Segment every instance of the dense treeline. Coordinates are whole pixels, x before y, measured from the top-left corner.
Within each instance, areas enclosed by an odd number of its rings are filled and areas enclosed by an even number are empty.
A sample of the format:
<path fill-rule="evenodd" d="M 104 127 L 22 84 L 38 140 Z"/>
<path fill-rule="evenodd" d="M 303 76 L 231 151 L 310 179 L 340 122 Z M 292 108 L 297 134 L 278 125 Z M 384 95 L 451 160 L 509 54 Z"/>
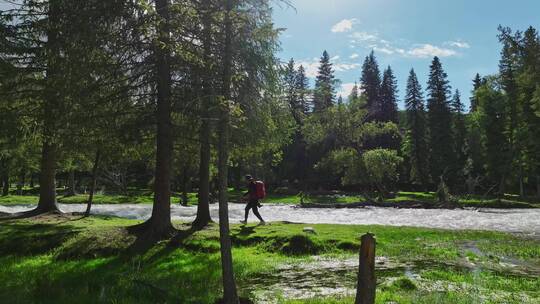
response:
<path fill-rule="evenodd" d="M 9 194 L 10 184 L 16 184 L 19 193 L 39 189 L 41 211 L 56 210 L 56 187 L 66 187 L 65 196 L 81 192 L 90 193 L 89 210 L 95 189 L 126 193 L 135 188 L 155 188 L 156 203 L 165 214 L 156 214 L 158 224 L 171 223 L 167 216 L 171 197 L 197 191 L 199 204 L 195 225 L 204 226 L 210 219 L 208 204 L 219 197 L 218 190 L 227 180 L 233 187 L 241 187 L 243 174 L 251 173 L 277 188 L 284 187 L 294 192 L 322 189 L 349 189 L 386 197 L 398 189 L 435 190 L 442 181 L 455 193 L 472 193 L 496 195 L 512 192 L 523 196 L 540 195 L 539 74 L 539 38 L 535 29 L 515 32 L 501 27 L 499 36 L 502 46 L 499 74 L 474 78 L 470 110 L 465 110 L 459 91 L 451 88 L 442 62 L 435 57 L 430 66 L 429 80 L 425 87 L 419 82 L 414 70 L 410 71 L 404 96 L 405 111 L 399 111 L 396 78 L 391 67 L 381 69 L 373 52 L 367 55 L 359 75 L 359 83 L 346 98 L 336 96 L 337 81 L 328 52 L 322 54 L 318 74 L 311 88 L 304 68 L 293 61 L 281 66 L 275 57 L 278 33 L 272 26 L 270 5 L 264 0 L 232 1 L 232 24 L 226 25 L 226 1 L 207 0 L 182 2 L 120 1 L 74 3 L 52 1 L 25 1 L 2 14 L 0 101 L 1 112 L 0 163 L 3 195 Z M 157 230 L 168 230 L 167 224 Z"/>
<path fill-rule="evenodd" d="M 381 198 L 390 195 L 396 188 L 428 191 L 448 186 L 453 193 L 481 194 L 501 197 L 506 192 L 518 193 L 522 196 L 540 196 L 539 128 L 540 64 L 540 40 L 535 28 L 513 33 L 509 28 L 499 28 L 502 48 L 499 74 L 482 77 L 477 74 L 473 82 L 470 112 L 466 112 L 459 90 L 452 91 L 441 61 L 436 57 L 432 60 L 426 91 L 422 89 L 415 72 L 411 69 L 407 82 L 404 103 L 406 108 L 404 115 L 398 112 L 396 81 L 390 66 L 382 74 L 373 51 L 366 57 L 361 72 L 360 85 L 354 87 L 346 103 L 339 98 L 336 104 L 334 75 L 327 51 L 323 53 L 311 100 L 306 102 L 306 87 L 303 66 L 296 68 L 292 59 L 284 70 L 285 94 L 296 123 L 296 132 L 291 143 L 284 150 L 284 165 L 279 172 L 280 178 L 300 189 L 330 189 L 342 187 L 368 192 L 373 191 Z"/>
<path fill-rule="evenodd" d="M 199 206 L 195 228 L 203 227 L 211 220 L 208 206 L 211 188 L 219 193 L 221 242 L 225 303 L 238 303 L 232 267 L 227 210 L 228 168 L 261 159 L 261 154 L 269 159 L 289 136 L 287 126 L 288 112 L 280 97 L 278 62 L 274 56 L 277 46 L 278 30 L 273 28 L 269 0 L 122 1 L 69 1 L 59 0 L 39 1 L 29 0 L 12 3 L 12 9 L 1 11 L 0 20 L 0 144 L 0 156 L 4 192 L 8 192 L 11 181 L 16 181 L 21 193 L 28 177 L 39 176 L 39 202 L 36 209 L 20 216 L 28 216 L 57 211 L 57 178 L 64 179 L 68 187 L 67 196 L 88 186 L 89 191 L 88 214 L 96 184 L 126 193 L 132 186 L 153 189 L 154 199 L 151 219 L 133 230 L 152 240 L 168 236 L 172 231 L 170 208 L 172 190 L 188 192 L 196 183 L 199 189 Z"/>

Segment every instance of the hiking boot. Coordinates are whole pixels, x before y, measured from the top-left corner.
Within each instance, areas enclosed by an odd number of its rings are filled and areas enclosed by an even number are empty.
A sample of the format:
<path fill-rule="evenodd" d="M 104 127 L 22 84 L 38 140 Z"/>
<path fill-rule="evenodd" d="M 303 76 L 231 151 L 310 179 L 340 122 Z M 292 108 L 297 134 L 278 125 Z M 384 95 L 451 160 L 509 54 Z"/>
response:
<path fill-rule="evenodd" d="M 241 220 L 240 223 L 244 225 L 248 223 L 247 222 L 246 220 Z"/>

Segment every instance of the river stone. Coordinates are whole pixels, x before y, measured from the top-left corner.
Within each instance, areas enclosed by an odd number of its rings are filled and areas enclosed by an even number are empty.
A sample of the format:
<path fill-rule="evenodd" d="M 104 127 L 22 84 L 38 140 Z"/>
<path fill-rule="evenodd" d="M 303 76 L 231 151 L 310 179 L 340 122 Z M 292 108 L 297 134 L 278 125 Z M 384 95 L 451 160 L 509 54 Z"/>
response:
<path fill-rule="evenodd" d="M 314 228 L 312 227 L 304 227 L 303 230 L 303 232 L 307 233 L 316 234 L 316 232 Z"/>

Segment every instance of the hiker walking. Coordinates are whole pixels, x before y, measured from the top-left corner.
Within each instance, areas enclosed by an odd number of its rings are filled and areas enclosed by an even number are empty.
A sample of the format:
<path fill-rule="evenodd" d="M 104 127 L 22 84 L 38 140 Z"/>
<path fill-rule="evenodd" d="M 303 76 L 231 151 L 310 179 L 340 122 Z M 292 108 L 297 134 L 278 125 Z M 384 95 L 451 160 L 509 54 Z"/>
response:
<path fill-rule="evenodd" d="M 259 200 L 264 198 L 266 194 L 264 182 L 260 181 L 256 181 L 251 175 L 246 175 L 245 177 L 248 184 L 248 192 L 244 194 L 243 198 L 248 201 L 245 210 L 245 220 L 240 222 L 246 225 L 250 209 L 252 209 L 255 216 L 259 219 L 261 224 L 265 224 L 265 222 L 259 213 L 258 208 L 261 207 Z"/>

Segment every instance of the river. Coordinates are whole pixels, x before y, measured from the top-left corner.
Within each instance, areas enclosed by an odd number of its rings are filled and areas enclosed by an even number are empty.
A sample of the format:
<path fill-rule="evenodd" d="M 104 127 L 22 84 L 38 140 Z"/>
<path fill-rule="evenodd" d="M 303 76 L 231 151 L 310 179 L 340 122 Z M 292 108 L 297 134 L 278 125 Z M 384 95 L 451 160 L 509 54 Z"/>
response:
<path fill-rule="evenodd" d="M 466 229 L 485 230 L 527 234 L 533 237 L 540 237 L 540 209 L 459 209 L 455 210 L 439 209 L 405 209 L 372 207 L 353 209 L 326 209 L 312 208 L 306 209 L 288 205 L 275 205 L 265 204 L 260 210 L 261 215 L 268 222 L 282 221 L 311 224 L 342 224 L 406 226 L 449 229 L 457 230 Z M 109 215 L 133 219 L 146 219 L 150 217 L 152 205 L 143 204 L 101 204 L 93 206 L 92 213 L 100 215 Z M 173 220 L 192 221 L 196 213 L 196 207 L 192 206 L 188 207 L 173 205 L 171 211 Z M 230 222 L 237 223 L 244 218 L 244 204 L 229 204 L 229 210 Z M 28 205 L 5 206 L 0 205 L 0 212 L 12 213 L 30 210 L 35 206 Z M 59 208 L 65 212 L 83 212 L 87 206 L 80 204 L 59 204 Z M 211 215 L 214 220 L 218 220 L 218 205 L 213 203 L 210 207 Z M 254 215 L 250 214 L 249 222 L 256 221 Z"/>

